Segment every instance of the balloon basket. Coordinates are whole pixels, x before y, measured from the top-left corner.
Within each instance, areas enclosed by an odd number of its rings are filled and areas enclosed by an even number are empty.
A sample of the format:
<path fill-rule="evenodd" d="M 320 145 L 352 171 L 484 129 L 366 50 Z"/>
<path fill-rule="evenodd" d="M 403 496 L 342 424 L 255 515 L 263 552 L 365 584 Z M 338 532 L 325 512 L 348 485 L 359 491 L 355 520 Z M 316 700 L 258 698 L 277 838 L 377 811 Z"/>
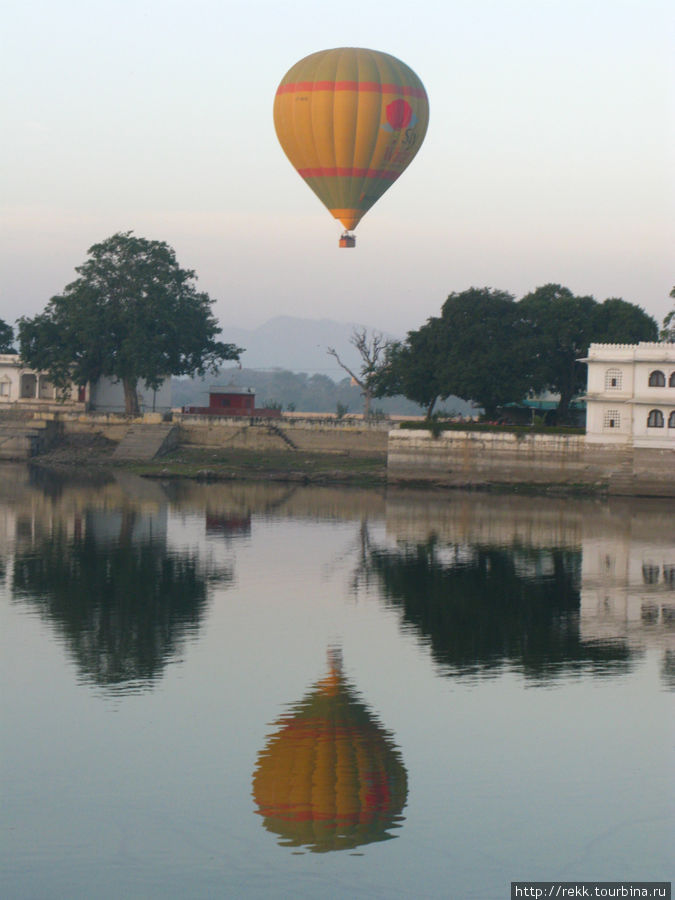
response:
<path fill-rule="evenodd" d="M 354 248 L 356 241 L 355 235 L 348 232 L 344 232 L 341 236 L 339 240 L 339 248 Z"/>

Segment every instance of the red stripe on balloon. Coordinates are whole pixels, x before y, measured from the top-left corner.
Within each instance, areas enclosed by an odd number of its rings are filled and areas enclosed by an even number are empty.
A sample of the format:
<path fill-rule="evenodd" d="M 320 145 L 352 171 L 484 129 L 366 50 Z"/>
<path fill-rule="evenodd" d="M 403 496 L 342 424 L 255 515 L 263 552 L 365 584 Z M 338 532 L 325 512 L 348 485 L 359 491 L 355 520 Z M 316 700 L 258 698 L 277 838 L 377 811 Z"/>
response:
<path fill-rule="evenodd" d="M 319 81 L 315 82 L 308 81 L 295 83 L 287 83 L 280 85 L 277 91 L 277 95 L 299 92 L 326 91 L 330 90 L 337 91 L 347 91 L 370 92 L 401 95 L 405 97 L 426 98 L 426 93 L 424 89 L 410 86 L 403 86 L 390 83 L 346 81 Z"/>
<path fill-rule="evenodd" d="M 335 177 L 351 177 L 370 178 L 392 180 L 396 180 L 402 172 L 384 169 L 374 169 L 351 167 L 314 167 L 297 169 L 298 173 L 304 178 Z"/>

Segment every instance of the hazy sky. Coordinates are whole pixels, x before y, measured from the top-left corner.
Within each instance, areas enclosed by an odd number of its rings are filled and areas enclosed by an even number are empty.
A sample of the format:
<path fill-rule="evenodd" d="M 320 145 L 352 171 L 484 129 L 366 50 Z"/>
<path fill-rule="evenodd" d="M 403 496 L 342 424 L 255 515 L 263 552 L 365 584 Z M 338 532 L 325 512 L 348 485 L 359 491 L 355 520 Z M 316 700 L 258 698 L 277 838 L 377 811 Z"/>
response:
<path fill-rule="evenodd" d="M 1 66 L 4 71 L 0 254 L 0 318 L 35 314 L 72 279 L 89 246 L 122 229 L 172 244 L 182 266 L 197 270 L 200 287 L 218 299 L 214 309 L 227 337 L 227 324 L 253 327 L 278 314 L 353 321 L 401 335 L 437 313 L 448 293 L 475 285 L 506 289 L 518 296 L 551 280 L 601 300 L 614 295 L 639 304 L 660 321 L 670 307 L 675 239 L 673 189 L 673 17 L 671 0 L 348 0 L 328 4 L 317 0 L 181 0 L 63 0 L 11 1 L 3 16 Z M 272 120 L 273 93 L 288 67 L 312 51 L 345 45 L 369 47 L 398 55 L 420 75 L 430 97 L 431 119 L 426 141 L 412 165 L 358 225 L 356 250 L 338 250 L 340 227 L 294 171 L 277 142 Z"/>

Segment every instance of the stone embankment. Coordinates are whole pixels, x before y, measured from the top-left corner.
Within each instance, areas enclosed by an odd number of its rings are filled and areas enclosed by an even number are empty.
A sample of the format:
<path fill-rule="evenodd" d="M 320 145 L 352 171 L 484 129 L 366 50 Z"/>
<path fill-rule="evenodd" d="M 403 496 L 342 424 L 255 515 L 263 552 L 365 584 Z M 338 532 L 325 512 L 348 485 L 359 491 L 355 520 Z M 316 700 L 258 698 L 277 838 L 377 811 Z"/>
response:
<path fill-rule="evenodd" d="M 675 450 L 624 447 L 587 443 L 583 435 L 537 434 L 514 434 L 510 432 L 443 431 L 437 436 L 426 430 L 392 429 L 390 422 L 366 423 L 357 418 L 334 419 L 330 417 L 296 416 L 273 420 L 221 418 L 176 415 L 171 424 L 162 424 L 159 415 L 132 422 L 116 415 L 60 415 L 51 424 L 37 420 L 20 423 L 24 436 L 20 438 L 17 423 L 14 444 L 8 439 L 5 455 L 0 445 L 0 458 L 29 458 L 44 451 L 59 431 L 80 448 L 74 459 L 80 464 L 88 441 L 98 464 L 160 457 L 174 445 L 191 454 L 218 455 L 251 453 L 263 460 L 256 468 L 264 470 L 265 460 L 285 454 L 293 461 L 289 468 L 297 476 L 310 455 L 318 457 L 347 460 L 380 460 L 390 484 L 475 488 L 506 487 L 513 489 L 556 490 L 636 496 L 675 497 Z M 51 435 L 50 439 L 27 436 L 33 426 Z M 104 460 L 100 451 L 103 442 L 110 448 Z M 68 453 L 64 447 L 58 462 L 65 463 Z"/>
<path fill-rule="evenodd" d="M 388 436 L 387 476 L 390 482 L 434 484 L 440 486 L 473 488 L 493 486 L 548 488 L 627 495 L 656 496 L 675 496 L 675 450 L 625 447 L 587 443 L 583 435 L 517 434 L 505 432 L 445 431 L 435 436 L 426 430 L 391 430 Z"/>
<path fill-rule="evenodd" d="M 5 414 L 0 417 L 0 460 L 7 460 L 26 459 L 43 453 L 51 448 L 57 441 L 62 432 L 61 424 L 55 421 L 35 420 L 30 415 L 26 416 L 19 413 L 12 415 Z"/>

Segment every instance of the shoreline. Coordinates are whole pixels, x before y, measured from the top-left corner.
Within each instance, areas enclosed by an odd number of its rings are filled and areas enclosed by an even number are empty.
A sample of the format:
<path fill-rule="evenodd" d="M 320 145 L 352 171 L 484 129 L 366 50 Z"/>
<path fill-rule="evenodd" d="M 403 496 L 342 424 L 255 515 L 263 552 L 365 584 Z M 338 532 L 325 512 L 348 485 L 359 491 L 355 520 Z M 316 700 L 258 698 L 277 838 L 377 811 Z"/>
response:
<path fill-rule="evenodd" d="M 112 457 L 118 442 L 99 434 L 65 434 L 48 450 L 23 462 L 36 469 L 66 476 L 102 477 L 106 472 L 126 471 L 151 480 L 172 480 L 187 479 L 202 482 L 257 481 L 303 485 L 422 490 L 437 493 L 465 491 L 548 497 L 571 497 L 601 499 L 617 495 L 610 489 L 608 480 L 602 479 L 592 482 L 525 480 L 502 481 L 498 478 L 481 480 L 456 478 L 428 477 L 416 478 L 414 471 L 401 476 L 387 468 L 387 454 L 372 451 L 365 453 L 354 450 L 301 450 L 297 449 L 179 445 L 169 452 L 151 460 L 119 460 Z M 638 491 L 622 492 L 620 496 L 645 497 L 660 497 L 669 495 Z"/>
<path fill-rule="evenodd" d="M 425 480 L 400 479 L 387 474 L 386 456 L 275 450 L 263 451 L 206 447 L 179 447 L 164 455 L 148 461 L 118 461 L 111 457 L 117 443 L 98 436 L 70 436 L 48 451 L 27 461 L 27 465 L 38 469 L 66 475 L 72 474 L 99 476 L 111 471 L 126 471 L 151 480 L 192 480 L 201 482 L 257 481 L 306 485 L 408 489 L 445 493 L 470 490 L 479 493 L 505 493 L 538 496 L 570 496 L 595 498 L 607 496 L 607 490 L 600 486 L 548 483 L 504 483 L 500 482 L 455 484 Z"/>

